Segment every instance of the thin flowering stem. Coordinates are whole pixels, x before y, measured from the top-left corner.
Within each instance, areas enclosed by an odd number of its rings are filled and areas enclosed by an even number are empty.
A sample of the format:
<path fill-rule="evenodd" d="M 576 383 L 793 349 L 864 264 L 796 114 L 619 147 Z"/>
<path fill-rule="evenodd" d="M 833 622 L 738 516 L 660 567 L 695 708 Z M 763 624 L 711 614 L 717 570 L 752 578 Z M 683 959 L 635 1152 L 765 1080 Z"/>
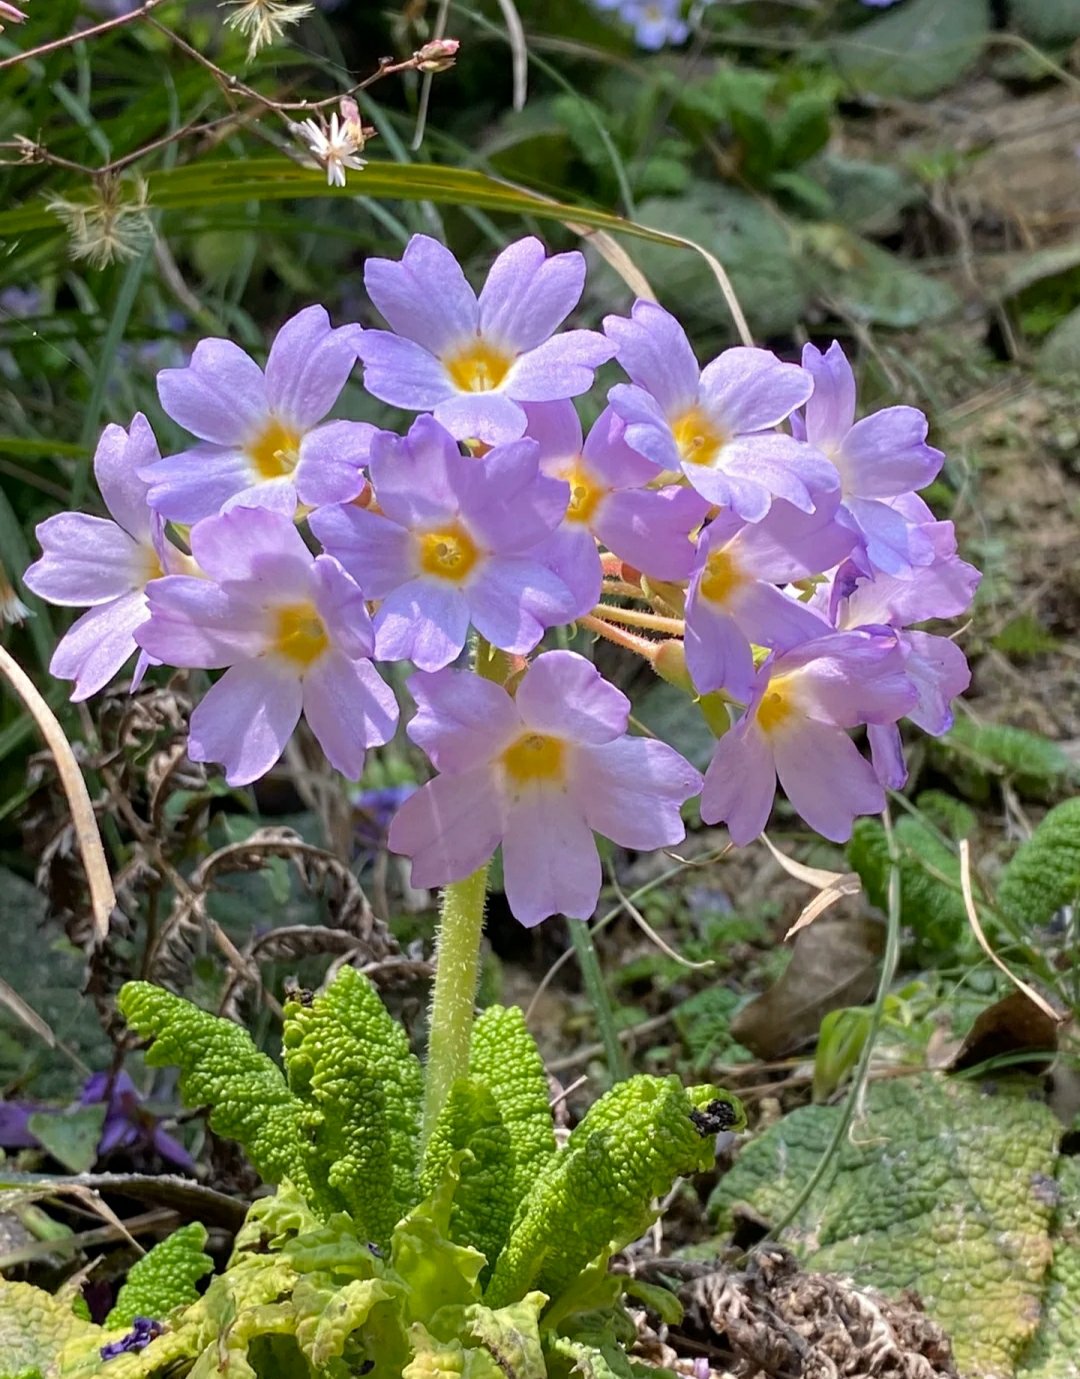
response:
<path fill-rule="evenodd" d="M 46 56 L 51 53 L 126 25 L 149 15 L 152 10 L 164 2 L 164 0 L 145 0 L 144 4 L 137 9 L 110 19 L 84 30 L 74 32 L 31 49 L 13 55 L 0 61 L 0 70 L 29 60 Z"/>
<path fill-rule="evenodd" d="M 685 630 L 685 624 L 680 620 L 647 613 L 639 610 L 627 609 L 599 603 L 592 611 L 591 616 L 632 627 L 638 627 L 680 637 Z"/>
<path fill-rule="evenodd" d="M 625 1080 L 630 1076 L 629 1064 L 619 1036 L 612 1004 L 604 981 L 589 924 L 571 921 L 569 925 L 571 939 L 604 1048 L 609 1072 L 613 1083 Z"/>
<path fill-rule="evenodd" d="M 578 625 L 621 647 L 634 653 L 651 662 L 655 656 L 657 648 L 660 644 L 603 621 L 590 615 L 586 615 L 578 620 Z"/>

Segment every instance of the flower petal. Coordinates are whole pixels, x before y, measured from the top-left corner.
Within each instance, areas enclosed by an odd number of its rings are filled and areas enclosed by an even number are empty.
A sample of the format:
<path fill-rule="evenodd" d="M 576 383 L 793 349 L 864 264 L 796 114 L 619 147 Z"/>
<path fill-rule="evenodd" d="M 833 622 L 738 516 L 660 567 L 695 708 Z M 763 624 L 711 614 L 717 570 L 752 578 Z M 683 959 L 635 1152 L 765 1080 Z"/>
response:
<path fill-rule="evenodd" d="M 602 587 L 602 567 L 596 543 L 589 531 L 579 524 L 566 524 L 529 553 L 531 558 L 538 561 L 555 575 L 566 587 L 570 594 L 565 622 L 584 616 L 593 609 L 599 600 Z"/>
<path fill-rule="evenodd" d="M 138 649 L 133 633 L 146 623 L 149 615 L 145 595 L 140 592 L 129 592 L 82 615 L 59 641 L 50 662 L 50 673 L 60 679 L 69 679 L 76 682 L 71 701 L 81 702 L 108 684 Z"/>
<path fill-rule="evenodd" d="M 366 747 L 383 745 L 393 737 L 398 717 L 398 707 L 392 691 L 385 683 L 369 660 L 351 660 L 343 651 L 332 647 L 313 665 L 304 677 L 302 686 L 303 713 L 331 766 L 351 780 L 358 780 L 363 771 Z"/>
<path fill-rule="evenodd" d="M 700 390 L 703 404 L 720 422 L 727 434 L 732 436 L 763 431 L 779 424 L 810 397 L 814 386 L 811 376 L 798 365 L 783 363 L 769 350 L 740 346 L 726 350 L 702 370 Z"/>
<path fill-rule="evenodd" d="M 334 405 L 357 361 L 356 344 L 361 333 L 359 325 L 332 329 L 325 307 L 314 305 L 300 311 L 281 327 L 271 347 L 265 370 L 266 395 L 273 413 L 300 432 L 307 431 L 322 419 Z"/>
<path fill-rule="evenodd" d="M 376 641 L 376 657 L 385 660 L 412 660 L 421 670 L 436 671 L 450 664 L 464 649 L 469 627 L 469 607 L 461 590 L 434 580 L 414 579 L 394 590 L 384 599 L 375 617 Z"/>
<path fill-rule="evenodd" d="M 433 674 L 413 674 L 406 684 L 417 705 L 417 712 L 407 727 L 408 737 L 422 748 L 440 772 L 463 773 L 479 762 L 491 760 L 522 732 L 521 717 L 505 689 L 469 671 L 445 669 Z"/>
<path fill-rule="evenodd" d="M 700 368 L 685 332 L 675 317 L 655 303 L 640 300 L 634 303 L 630 319 L 614 316 L 604 317 L 603 330 L 616 346 L 616 358 L 633 382 L 656 400 L 662 413 L 671 418 L 689 409 L 697 400 Z"/>
<path fill-rule="evenodd" d="M 457 516 L 458 502 L 456 490 L 449 473 L 464 462 L 453 436 L 431 416 L 420 416 L 414 422 L 405 438 L 381 430 L 373 437 L 369 472 L 381 510 L 393 521 L 406 528 L 428 528 Z"/>
<path fill-rule="evenodd" d="M 786 583 L 816 575 L 837 565 L 851 552 L 856 539 L 851 529 L 836 520 L 839 494 L 836 490 L 818 496 L 816 510 L 808 513 L 783 500 L 774 500 L 766 517 L 760 522 L 745 525 L 732 540 L 730 550 L 744 568 L 751 569 L 757 578 L 773 583 Z"/>
<path fill-rule="evenodd" d="M 265 382 L 262 371 L 246 353 L 230 340 L 211 338 L 197 344 L 187 368 L 161 370 L 157 376 L 158 395 L 165 412 L 182 427 L 201 440 L 225 446 L 240 446 L 264 425 L 269 411 Z"/>
<path fill-rule="evenodd" d="M 298 722 L 302 708 L 302 690 L 299 676 L 277 658 L 263 658 L 234 665 L 214 684 L 192 713 L 187 753 L 192 761 L 220 763 L 225 769 L 227 782 L 234 787 L 248 784 L 266 774 L 281 757 Z"/>
<path fill-rule="evenodd" d="M 845 842 L 850 838 L 854 818 L 860 815 L 878 813 L 886 806 L 884 792 L 871 767 L 843 730 L 808 719 L 799 719 L 787 730 L 774 733 L 773 754 L 780 782 L 794 809 L 809 826 L 833 842 Z"/>
<path fill-rule="evenodd" d="M 704 518 L 708 506 L 692 489 L 672 486 L 661 490 L 626 489 L 613 492 L 608 496 L 597 514 L 593 527 L 596 536 L 608 550 L 638 570 L 658 580 L 683 580 L 689 578 L 694 559 L 694 546 L 689 534 Z"/>
<path fill-rule="evenodd" d="M 412 536 L 404 528 L 383 515 L 349 505 L 323 507 L 309 518 L 310 528 L 329 554 L 338 559 L 363 591 L 365 598 L 382 599 L 404 583 L 414 578 L 417 573 Z"/>
<path fill-rule="evenodd" d="M 583 805 L 590 828 L 621 846 L 641 851 L 676 845 L 686 836 L 680 810 L 683 803 L 702 789 L 703 777 L 676 750 L 665 743 L 641 738 L 625 737 L 601 746 L 585 748 L 577 754 L 575 799 Z"/>
<path fill-rule="evenodd" d="M 115 424 L 108 425 L 103 432 L 94 455 L 94 471 L 98 486 L 110 514 L 123 529 L 138 540 L 149 539 L 150 525 L 147 484 L 139 475 L 139 470 L 161 459 L 154 433 L 142 412 L 133 416 L 128 433 Z"/>
<path fill-rule="evenodd" d="M 901 790 L 906 783 L 908 774 L 899 727 L 895 724 L 872 724 L 867 726 L 867 739 L 870 747 L 873 770 L 882 787 L 893 790 Z"/>
<path fill-rule="evenodd" d="M 876 499 L 853 497 L 846 500 L 844 510 L 865 544 L 865 557 L 858 550 L 852 555 L 855 562 L 871 572 L 879 570 L 887 574 L 903 575 L 916 566 L 929 565 L 934 559 L 933 544 L 922 527 L 911 524 L 901 512 L 887 503 Z"/>
<path fill-rule="evenodd" d="M 744 720 L 720 739 L 705 776 L 701 800 L 701 817 L 708 824 L 725 823 L 733 842 L 739 846 L 747 845 L 760 835 L 767 825 L 775 794 L 776 776 L 770 744 L 755 723 Z"/>
<path fill-rule="evenodd" d="M 461 440 L 478 439 L 490 445 L 496 445 L 518 439 L 523 435 L 527 424 L 526 414 L 518 404 L 503 392 L 469 393 L 456 394 L 436 404 L 434 408 L 435 419 L 453 436 Z"/>
<path fill-rule="evenodd" d="M 953 721 L 952 701 L 968 689 L 972 674 L 963 651 L 950 639 L 912 630 L 904 635 L 909 653 L 904 667 L 918 691 L 918 700 L 907 716 L 926 732 L 936 736 L 948 731 Z"/>
<path fill-rule="evenodd" d="M 855 422 L 856 388 L 854 374 L 841 346 L 834 340 L 824 354 L 811 344 L 804 345 L 801 365 L 813 378 L 814 390 L 805 407 L 805 437 L 812 445 L 826 448 L 839 447 Z"/>
<path fill-rule="evenodd" d="M 614 347 L 602 334 L 588 330 L 570 330 L 552 337 L 516 359 L 502 386 L 508 395 L 521 402 L 553 401 L 577 396 L 588 391 L 593 385 L 595 370 L 613 356 Z"/>
<path fill-rule="evenodd" d="M 578 303 L 584 287 L 586 266 L 583 254 L 575 251 L 557 254 L 548 258 L 543 244 L 535 237 L 527 237 L 511 244 L 495 259 L 479 298 L 480 334 L 518 353 L 536 348 L 553 334 Z"/>
<path fill-rule="evenodd" d="M 587 470 L 611 489 L 623 489 L 636 488 L 652 482 L 656 477 L 656 464 L 631 447 L 626 440 L 626 423 L 613 407 L 608 406 L 599 416 L 590 431 L 582 452 Z"/>
<path fill-rule="evenodd" d="M 559 401 L 527 404 L 524 409 L 527 417 L 526 436 L 538 443 L 541 469 L 560 478 L 564 466 L 577 460 L 583 448 L 583 431 L 576 407 L 571 399 Z"/>
<path fill-rule="evenodd" d="M 622 692 L 605 680 L 593 664 L 575 652 L 549 650 L 533 661 L 519 685 L 515 697 L 516 707 L 527 727 L 536 732 L 565 738 L 575 742 L 594 745 L 610 742 L 626 733 L 631 702 Z"/>
<path fill-rule="evenodd" d="M 565 515 L 569 499 L 568 484 L 541 474 L 538 464 L 539 450 L 535 441 L 524 439 L 495 447 L 482 459 L 455 458 L 448 470 L 451 483 L 456 493 L 461 514 L 471 532 L 486 549 L 493 552 L 511 554 L 529 550 L 551 534 Z"/>
<path fill-rule="evenodd" d="M 315 582 L 314 599 L 316 609 L 332 642 L 354 660 L 373 655 L 374 632 L 363 594 L 357 584 L 336 559 L 325 553 L 316 557 L 314 567 Z"/>
<path fill-rule="evenodd" d="M 472 621 L 477 630 L 499 649 L 524 655 L 536 646 L 546 629 L 570 621 L 575 603 L 575 595 L 554 573 L 534 557 L 491 557 L 464 588 Z"/>
<path fill-rule="evenodd" d="M 44 554 L 24 572 L 23 581 L 32 592 L 52 603 L 62 606 L 83 606 L 103 604 L 142 587 L 154 572 L 152 546 L 137 542 L 114 521 L 66 511 L 47 519 L 35 529 Z"/>
<path fill-rule="evenodd" d="M 192 523 L 217 514 L 228 500 L 251 486 L 259 478 L 244 450 L 207 444 L 194 447 L 152 463 L 139 471 L 148 486 L 148 503 L 166 519 L 182 523 Z"/>
<path fill-rule="evenodd" d="M 369 461 L 372 437 L 377 433 L 377 428 L 368 422 L 332 421 L 316 428 L 304 436 L 301 443 L 299 460 L 294 473 L 294 480 L 300 501 L 312 507 L 349 501 L 359 495 L 365 483 L 363 469 Z"/>
<path fill-rule="evenodd" d="M 413 235 L 400 261 L 369 257 L 364 268 L 365 287 L 374 304 L 396 333 L 418 343 L 433 354 L 438 355 L 463 337 L 476 334 L 479 317 L 477 299 L 454 255 L 443 245 L 427 235 Z"/>
<path fill-rule="evenodd" d="M 507 902 L 515 918 L 526 927 L 532 927 L 556 913 L 587 920 L 595 910 L 602 879 L 600 862 L 592 832 L 581 812 L 559 789 L 529 788 L 509 806 L 503 840 L 503 872 Z"/>
<path fill-rule="evenodd" d="M 380 400 L 407 410 L 429 410 L 456 394 L 454 385 L 439 359 L 418 343 L 389 332 L 365 330 L 357 343 L 357 352 L 364 364 L 364 385 L 368 392 Z"/>
<path fill-rule="evenodd" d="M 934 480 L 944 463 L 944 453 L 926 444 L 928 425 L 925 414 L 910 406 L 896 406 L 884 409 L 862 419 L 854 425 L 844 441 L 842 449 L 846 479 L 845 491 L 861 497 L 886 498 L 923 488 Z"/>
<path fill-rule="evenodd" d="M 729 611 L 715 605 L 700 595 L 700 581 L 695 581 L 686 609 L 685 653 L 687 669 L 699 694 L 708 694 L 722 689 L 728 691 L 735 699 L 745 702 L 751 697 L 755 681 L 753 655 L 749 638 Z"/>
<path fill-rule="evenodd" d="M 137 643 L 160 663 L 182 667 L 221 668 L 241 659 L 257 656 L 269 646 L 270 634 L 267 616 L 263 610 L 232 597 L 220 587 L 206 580 L 188 576 L 171 576 L 148 584 L 146 597 L 151 615 L 138 630 Z"/>
<path fill-rule="evenodd" d="M 756 489 L 763 494 L 785 500 L 803 512 L 813 512 L 821 496 L 839 489 L 839 475 L 831 462 L 810 447 L 792 437 L 776 433 L 741 436 L 723 446 L 717 461 L 718 470 L 726 477 Z M 706 497 L 710 496 L 698 475 L 703 479 L 711 471 L 705 466 L 685 465 L 684 469 L 694 487 Z M 763 512 L 754 517 L 733 502 L 740 515 L 750 521 L 759 520 Z"/>
<path fill-rule="evenodd" d="M 250 599 L 260 593 L 266 593 L 268 601 L 282 602 L 292 595 L 309 597 L 312 587 L 313 557 L 292 520 L 269 509 L 236 507 L 227 512 L 202 520 L 191 529 L 189 540 L 192 553 L 200 568 L 213 580 L 235 582 L 255 587 L 244 591 L 245 598 Z"/>
<path fill-rule="evenodd" d="M 410 796 L 399 809 L 390 826 L 387 844 L 392 851 L 412 858 L 411 880 L 414 887 L 434 887 L 454 882 L 472 874 L 493 856 L 503 834 L 499 799 L 490 771 L 483 766 L 459 774 L 437 777 Z"/>

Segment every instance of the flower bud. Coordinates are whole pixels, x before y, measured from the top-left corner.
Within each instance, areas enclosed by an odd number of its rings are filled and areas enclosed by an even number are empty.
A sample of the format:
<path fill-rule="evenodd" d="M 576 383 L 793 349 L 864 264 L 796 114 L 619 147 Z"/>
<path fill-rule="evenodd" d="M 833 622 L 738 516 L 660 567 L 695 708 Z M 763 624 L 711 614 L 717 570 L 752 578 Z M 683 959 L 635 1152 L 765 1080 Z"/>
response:
<path fill-rule="evenodd" d="M 430 73 L 438 73 L 449 69 L 454 65 L 460 45 L 458 39 L 444 38 L 425 43 L 413 56 L 417 70 Z"/>
<path fill-rule="evenodd" d="M 5 0 L 0 0 L 0 33 L 3 29 L 3 21 L 14 23 L 21 23 L 27 18 L 26 14 Z"/>
<path fill-rule="evenodd" d="M 681 640 L 667 640 L 658 645 L 651 659 L 654 671 L 663 679 L 677 688 L 692 696 L 697 694 L 686 666 L 685 649 Z"/>
<path fill-rule="evenodd" d="M 362 151 L 366 141 L 367 133 L 364 128 L 357 103 L 354 99 L 346 96 L 341 98 L 339 105 L 342 124 L 342 131 L 356 146 L 358 151 Z"/>

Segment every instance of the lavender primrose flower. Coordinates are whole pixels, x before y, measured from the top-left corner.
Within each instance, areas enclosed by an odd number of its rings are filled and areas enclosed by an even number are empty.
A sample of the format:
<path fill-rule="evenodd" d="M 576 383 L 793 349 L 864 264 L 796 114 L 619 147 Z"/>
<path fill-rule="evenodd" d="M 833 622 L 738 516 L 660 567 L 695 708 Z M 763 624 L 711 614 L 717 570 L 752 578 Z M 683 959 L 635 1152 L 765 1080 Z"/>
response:
<path fill-rule="evenodd" d="M 687 668 L 699 694 L 725 690 L 743 703 L 753 695 L 755 680 L 752 642 L 781 652 L 827 634 L 831 626 L 822 614 L 776 586 L 811 576 L 845 558 L 854 543 L 854 535 L 836 521 L 838 495 L 832 494 L 810 515 L 777 500 L 760 523 L 747 524 L 730 512 L 720 514 L 701 534 L 687 600 L 685 644 Z"/>
<path fill-rule="evenodd" d="M 720 739 L 705 777 L 700 810 L 706 824 L 726 823 L 733 843 L 747 845 L 765 829 L 772 806 L 778 776 L 793 808 L 811 828 L 837 843 L 849 839 L 854 817 L 883 810 L 885 794 L 870 764 L 860 753 L 845 730 L 866 723 L 891 724 L 912 710 L 918 695 L 909 678 L 897 635 L 881 629 L 833 632 L 784 654 L 770 656 L 758 671 L 753 694 L 741 720 Z"/>
<path fill-rule="evenodd" d="M 156 581 L 147 589 L 151 618 L 139 631 L 139 643 L 160 660 L 179 667 L 228 668 L 192 713 L 188 750 L 191 760 L 221 762 L 231 785 L 244 785 L 264 775 L 280 758 L 302 713 L 333 766 L 351 779 L 361 776 L 366 748 L 388 742 L 397 724 L 397 701 L 370 661 L 375 640 L 361 590 L 335 559 L 327 555 L 312 556 L 290 518 L 265 509 L 237 507 L 193 526 L 190 536 L 192 550 L 206 579 L 173 576 Z"/>
<path fill-rule="evenodd" d="M 47 519 L 35 529 L 44 554 L 24 573 L 25 586 L 50 603 L 69 607 L 90 606 L 61 639 L 50 662 L 50 672 L 58 678 L 74 680 L 73 702 L 81 702 L 102 688 L 139 649 L 133 634 L 149 617 L 145 590 L 148 583 L 162 575 L 194 570 L 194 564 L 166 540 L 162 518 L 148 507 L 148 486 L 138 475 L 160 455 L 147 419 L 138 412 L 127 431 L 115 423 L 105 428 L 94 456 L 94 473 L 106 506 L 114 521 L 69 511 Z M 141 653 L 132 678 L 136 687 L 152 658 Z"/>
<path fill-rule="evenodd" d="M 956 555 L 955 533 L 952 522 L 932 522 L 921 528 L 936 552 L 933 564 L 913 569 L 901 577 L 877 573 L 867 579 L 853 562 L 847 562 L 836 572 L 826 597 L 833 622 L 841 629 L 886 625 L 895 628 L 907 675 L 917 693 L 916 701 L 906 716 L 926 733 L 936 736 L 948 731 L 953 722 L 952 702 L 969 687 L 971 676 L 965 655 L 952 639 L 909 628 L 910 623 L 959 616 L 968 610 L 981 577 L 979 571 Z M 883 786 L 901 789 L 908 775 L 898 726 L 894 724 L 870 724 L 867 731 L 874 767 Z"/>
<path fill-rule="evenodd" d="M 656 465 L 626 445 L 624 424 L 611 408 L 605 409 L 584 441 L 578 412 L 571 401 L 528 405 L 528 435 L 540 445 L 540 467 L 545 474 L 568 483 L 570 499 L 562 525 L 544 549 L 545 559 L 578 595 L 572 616 L 582 616 L 596 604 L 601 593 L 602 569 L 597 543 L 641 572 L 663 582 L 688 578 L 694 553 L 689 534 L 704 521 L 708 505 L 688 487 L 671 485 L 656 490 L 645 487 L 657 478 Z"/>
<path fill-rule="evenodd" d="M 682 0 L 594 0 L 601 10 L 616 11 L 621 20 L 633 28 L 635 41 L 639 47 L 648 51 L 657 51 L 667 44 L 680 44 L 686 41 L 690 32 L 688 24 L 682 19 Z"/>
<path fill-rule="evenodd" d="M 356 346 L 365 367 L 365 386 L 377 399 L 411 411 L 430 411 L 453 436 L 492 444 L 521 438 L 527 426 L 521 403 L 555 401 L 583 394 L 592 386 L 594 370 L 614 353 L 604 336 L 588 330 L 556 331 L 580 300 L 585 278 L 585 259 L 577 251 L 546 257 L 541 241 L 531 237 L 512 243 L 495 260 L 478 299 L 453 254 L 434 239 L 419 234 L 411 239 L 400 262 L 373 257 L 365 264 L 365 284 L 372 300 L 392 330 L 366 330 Z"/>
<path fill-rule="evenodd" d="M 351 500 L 361 492 L 373 425 L 342 420 L 319 424 L 333 407 L 355 364 L 361 328 L 353 324 L 333 329 L 323 306 L 310 306 L 288 320 L 276 334 L 264 371 L 242 350 L 229 340 L 210 338 L 198 343 L 187 368 L 161 370 L 157 379 L 160 402 L 170 417 L 199 439 L 199 445 L 146 466 L 141 475 L 150 486 L 149 503 L 170 520 L 189 524 L 233 506 L 268 507 L 292 517 L 299 502 L 312 506 Z"/>
<path fill-rule="evenodd" d="M 928 424 L 923 412 L 908 406 L 891 406 L 855 422 L 856 392 L 854 374 L 841 346 L 835 341 L 823 355 L 812 343 L 804 346 L 802 364 L 814 379 L 814 390 L 801 417 L 792 419 L 797 433 L 834 463 L 840 476 L 843 501 L 842 518 L 859 537 L 862 550 L 855 558 L 866 573 L 876 568 L 893 575 L 934 560 L 933 545 L 919 526 L 908 521 L 893 501 L 932 482 L 944 461 L 943 453 L 926 444 Z"/>
<path fill-rule="evenodd" d="M 412 676 L 408 683 L 419 710 L 406 730 L 441 772 L 404 803 L 390 828 L 389 848 L 412 859 L 412 884 L 422 888 L 460 880 L 484 864 L 501 842 L 506 893 L 513 915 L 529 928 L 556 912 L 583 919 L 593 914 L 602 883 L 593 830 L 623 846 L 644 851 L 675 844 L 685 836 L 679 807 L 700 789 L 701 775 L 666 743 L 626 735 L 630 702 L 580 655 L 553 650 L 534 659 L 514 694 L 469 672 L 449 670 Z"/>
<path fill-rule="evenodd" d="M 575 614 L 575 593 L 535 555 L 535 548 L 551 534 L 567 509 L 569 486 L 539 473 L 537 443 L 526 439 L 494 447 L 482 460 L 462 456 L 452 436 L 433 417 L 421 416 L 404 439 L 383 431 L 372 442 L 370 475 L 379 512 L 352 505 L 322 508 L 309 519 L 313 533 L 363 586 L 366 597 L 383 600 L 375 616 L 376 656 L 391 660 L 410 659 L 423 670 L 435 671 L 451 663 L 464 648 L 470 623 L 495 646 L 515 654 L 532 650 L 548 627 L 569 621 Z"/>
<path fill-rule="evenodd" d="M 835 467 L 820 453 L 793 437 L 773 430 L 809 399 L 815 383 L 800 366 L 784 363 L 768 350 L 742 347 L 730 348 L 701 370 L 685 333 L 674 317 L 653 302 L 637 301 L 630 319 L 609 315 L 603 329 L 616 345 L 616 357 L 633 382 L 613 387 L 608 400 L 626 424 L 626 443 L 653 461 L 660 471 L 682 471 L 693 487 L 710 503 L 730 508 L 747 521 L 760 521 L 775 496 L 806 512 L 813 511 L 820 497 L 840 487 Z"/>

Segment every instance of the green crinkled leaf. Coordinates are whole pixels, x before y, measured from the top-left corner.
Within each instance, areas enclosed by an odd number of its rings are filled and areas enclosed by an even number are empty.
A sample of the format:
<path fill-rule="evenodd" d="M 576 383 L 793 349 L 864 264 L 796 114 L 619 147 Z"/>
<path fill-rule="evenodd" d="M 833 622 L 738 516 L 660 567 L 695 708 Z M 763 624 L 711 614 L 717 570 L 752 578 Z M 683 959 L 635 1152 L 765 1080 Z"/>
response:
<path fill-rule="evenodd" d="M 893 1296 L 911 1287 L 952 1339 L 959 1368 L 968 1375 L 1009 1375 L 1038 1327 L 1042 1290 L 1052 1256 L 1053 1183 L 1060 1126 L 1031 1081 L 1001 1083 L 993 1096 L 969 1082 L 929 1076 L 871 1083 L 864 1108 L 836 1155 L 835 1166 L 781 1240 L 796 1251 L 809 1269 L 848 1274 Z M 709 1204 L 724 1230 L 730 1226 L 732 1206 L 743 1201 L 774 1222 L 784 1215 L 816 1166 L 831 1137 L 841 1107 L 809 1105 L 790 1114 L 744 1148 L 734 1168 L 720 1182 Z"/>
<path fill-rule="evenodd" d="M 196 1283 L 213 1270 L 213 1261 L 204 1251 L 208 1234 L 201 1223 L 193 1222 L 180 1228 L 159 1243 L 133 1265 L 105 1322 L 108 1327 L 130 1327 L 137 1315 L 161 1320 L 177 1309 L 195 1302 L 199 1295 Z"/>
<path fill-rule="evenodd" d="M 991 30 L 991 14 L 988 0 L 909 0 L 905 5 L 862 24 L 849 34 L 835 38 L 826 45 L 827 54 L 844 81 L 860 93 L 918 100 L 935 94 L 956 81 L 976 61 Z"/>
<path fill-rule="evenodd" d="M 1058 1163 L 1057 1188 L 1059 1199 L 1056 1214 L 1057 1237 L 1055 1241 L 1053 1261 L 1044 1292 L 1041 1324 L 1032 1344 L 1024 1354 L 1017 1373 L 1017 1379 L 1080 1379 L 1080 1224 L 1080 1158 L 1063 1156 Z"/>
<path fill-rule="evenodd" d="M 899 867 L 902 922 L 913 930 L 920 945 L 931 954 L 943 951 L 954 952 L 958 938 L 967 931 L 967 923 L 960 886 L 958 858 L 917 818 L 906 814 L 896 821 L 894 832 Z M 849 864 L 862 881 L 869 902 L 887 912 L 890 869 L 889 848 L 883 825 L 872 817 L 856 820 L 847 850 Z"/>
<path fill-rule="evenodd" d="M 299 1350 L 317 1368 L 325 1367 L 332 1360 L 340 1358 L 351 1335 L 365 1324 L 374 1307 L 381 1303 L 394 1302 L 399 1290 L 379 1279 L 353 1279 L 342 1286 L 321 1287 L 313 1280 L 301 1280 L 294 1291 L 293 1298 L 297 1314 L 296 1334 Z"/>
<path fill-rule="evenodd" d="M 516 1379 L 547 1379 L 538 1320 L 548 1299 L 544 1293 L 534 1292 L 525 1296 L 521 1301 L 497 1310 L 477 1304 L 465 1309 L 465 1320 L 468 1339 L 472 1346 L 484 1351 L 494 1359 L 502 1373 Z"/>
<path fill-rule="evenodd" d="M 572 1133 L 565 1147 L 548 1161 L 522 1205 L 484 1297 L 489 1306 L 505 1305 L 535 1286 L 556 1299 L 601 1252 L 624 1246 L 643 1232 L 654 1217 L 653 1199 L 665 1195 L 676 1177 L 706 1169 L 713 1161 L 714 1136 L 697 1125 L 691 1115 L 714 1099 L 728 1097 L 710 1088 L 686 1090 L 676 1077 L 637 1076 L 616 1086 L 596 1103 Z"/>
<path fill-rule="evenodd" d="M 214 1132 L 239 1142 L 264 1181 L 277 1184 L 288 1178 L 308 1197 L 313 1192 L 304 1145 L 305 1107 L 289 1090 L 278 1067 L 256 1048 L 246 1030 L 229 1020 L 215 1017 L 165 990 L 145 982 L 127 982 L 117 997 L 118 1008 L 132 1030 L 153 1042 L 146 1059 L 151 1066 L 176 1065 L 180 1070 L 179 1091 L 187 1106 L 209 1108 L 209 1123 Z"/>
<path fill-rule="evenodd" d="M 1021 846 L 1003 872 L 997 890 L 997 904 L 1009 919 L 1026 927 L 1047 923 L 1057 910 L 1076 901 L 1080 893 L 1080 796 L 1060 804 L 1048 812 L 1030 839 Z"/>
<path fill-rule="evenodd" d="M 978 724 L 969 718 L 959 717 L 950 732 L 939 738 L 929 740 L 930 752 L 944 759 L 954 781 L 974 800 L 986 799 L 989 793 L 988 780 L 994 777 L 1006 777 L 1021 794 L 1044 799 L 1049 791 L 1074 774 L 1073 766 L 1058 744 L 1028 731 L 1001 724 Z"/>
<path fill-rule="evenodd" d="M 391 1251 L 391 1266 L 408 1288 L 407 1313 L 409 1321 L 424 1321 L 444 1307 L 463 1307 L 480 1301 L 479 1278 L 486 1262 L 479 1250 L 453 1242 L 450 1232 L 453 1204 L 464 1153 L 458 1153 L 448 1164 L 440 1185 L 397 1225 L 393 1233 Z"/>
<path fill-rule="evenodd" d="M 547 1371 L 551 1379 L 568 1379 L 571 1375 L 580 1376 L 584 1379 L 634 1379 L 634 1372 L 625 1353 L 615 1347 L 597 1347 L 562 1336 L 548 1338 L 546 1347 Z"/>
<path fill-rule="evenodd" d="M 509 1133 L 514 1159 L 513 1176 L 516 1201 L 523 1198 L 540 1170 L 556 1150 L 548 1079 L 538 1047 L 525 1022 L 524 1013 L 517 1007 L 492 1006 L 483 1012 L 474 1026 L 470 1051 L 469 1074 L 492 1092 L 501 1118 Z"/>
<path fill-rule="evenodd" d="M 75 1361 L 81 1356 L 99 1356 L 100 1347 L 112 1337 L 100 1328 L 74 1315 L 69 1300 L 49 1294 L 28 1284 L 0 1280 L 0 1379 L 23 1379 L 37 1371 L 45 1379 L 57 1379 L 68 1360 Z"/>
<path fill-rule="evenodd" d="M 313 1128 L 316 1153 L 329 1187 L 358 1223 L 380 1244 L 387 1244 L 393 1227 L 415 1199 L 416 1143 L 419 1132 L 422 1074 L 403 1027 L 389 1015 L 373 985 L 353 968 L 344 967 L 328 988 L 307 1005 L 297 1000 L 288 1002 L 283 1038 L 283 1054 L 291 1090 L 314 1106 Z"/>
<path fill-rule="evenodd" d="M 420 1178 L 420 1190 L 423 1197 L 437 1189 L 455 1155 L 461 1167 L 450 1219 L 450 1236 L 455 1241 L 478 1249 L 491 1267 L 505 1243 L 519 1201 L 515 1159 L 510 1133 L 490 1088 L 469 1077 L 455 1081 L 430 1137 Z"/>

